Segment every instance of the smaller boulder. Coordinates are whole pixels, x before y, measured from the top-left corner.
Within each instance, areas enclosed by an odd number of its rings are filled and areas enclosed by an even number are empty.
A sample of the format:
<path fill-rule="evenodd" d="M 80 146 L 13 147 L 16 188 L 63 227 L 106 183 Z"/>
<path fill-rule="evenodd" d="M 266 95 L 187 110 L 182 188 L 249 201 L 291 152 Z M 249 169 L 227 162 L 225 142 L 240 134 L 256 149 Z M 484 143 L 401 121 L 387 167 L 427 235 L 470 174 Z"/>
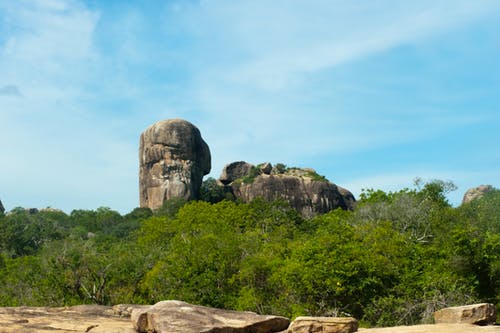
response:
<path fill-rule="evenodd" d="M 292 323 L 288 329 L 288 333 L 313 333 L 317 332 L 330 333 L 347 333 L 356 332 L 358 328 L 358 321 L 351 317 L 297 317 Z"/>
<path fill-rule="evenodd" d="M 227 185 L 235 180 L 249 175 L 251 171 L 254 166 L 251 164 L 244 161 L 240 161 L 236 162 L 233 162 L 225 166 L 219 179 L 222 184 Z"/>
<path fill-rule="evenodd" d="M 273 167 L 271 163 L 267 162 L 260 165 L 259 166 L 260 171 L 264 174 L 269 175 L 271 174 L 272 170 Z"/>
<path fill-rule="evenodd" d="M 493 304 L 485 303 L 477 304 L 463 306 L 445 308 L 434 312 L 434 319 L 436 324 L 445 323 L 464 323 L 480 325 L 493 325 L 496 321 L 496 309 Z"/>
<path fill-rule="evenodd" d="M 480 185 L 480 186 L 473 188 L 468 189 L 464 195 L 462 202 L 462 204 L 470 203 L 472 201 L 476 199 L 478 199 L 482 197 L 487 193 L 493 190 L 493 186 L 489 185 Z"/>

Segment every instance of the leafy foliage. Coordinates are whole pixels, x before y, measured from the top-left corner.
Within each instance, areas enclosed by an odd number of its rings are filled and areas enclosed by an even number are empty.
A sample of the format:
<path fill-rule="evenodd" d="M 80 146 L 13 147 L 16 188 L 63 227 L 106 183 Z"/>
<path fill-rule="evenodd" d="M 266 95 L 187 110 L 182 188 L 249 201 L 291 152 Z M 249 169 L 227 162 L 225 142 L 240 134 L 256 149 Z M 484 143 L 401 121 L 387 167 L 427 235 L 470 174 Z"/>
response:
<path fill-rule="evenodd" d="M 245 184 L 250 184 L 254 182 L 255 178 L 261 174 L 261 171 L 259 167 L 253 166 L 252 166 L 248 174 L 241 179 L 241 182 Z"/>
<path fill-rule="evenodd" d="M 234 197 L 231 192 L 227 190 L 221 185 L 219 185 L 215 179 L 211 177 L 203 181 L 200 190 L 200 200 L 207 202 L 214 203 L 219 202 L 223 200 L 234 200 Z"/>
<path fill-rule="evenodd" d="M 379 190 L 364 190 L 354 211 L 337 210 L 305 220 L 283 200 L 270 203 L 260 199 L 247 204 L 225 200 L 211 179 L 205 183 L 204 201 L 169 200 L 155 213 L 148 209 L 138 208 L 123 216 L 105 207 L 94 210 L 74 210 L 69 215 L 55 210 L 28 211 L 20 207 L 0 217 L 0 306 L 42 305 L 61 306 L 85 303 L 106 304 L 131 303 L 149 304 L 164 299 L 176 299 L 211 306 L 293 317 L 301 315 L 354 315 L 366 326 L 397 325 L 429 322 L 434 311 L 443 307 L 476 302 L 500 303 L 500 191 L 494 189 L 482 198 L 456 208 L 449 206 L 446 195 L 455 185 L 444 181 L 416 182 L 416 188 L 387 193 Z"/>

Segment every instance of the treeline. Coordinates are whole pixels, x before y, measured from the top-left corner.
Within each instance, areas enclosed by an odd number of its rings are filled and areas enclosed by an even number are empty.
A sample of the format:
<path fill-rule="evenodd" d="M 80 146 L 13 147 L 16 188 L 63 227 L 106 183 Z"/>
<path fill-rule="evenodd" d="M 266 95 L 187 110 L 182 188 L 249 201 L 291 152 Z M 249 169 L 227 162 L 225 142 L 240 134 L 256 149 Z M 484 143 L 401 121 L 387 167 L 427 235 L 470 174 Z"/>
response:
<path fill-rule="evenodd" d="M 282 201 L 270 203 L 258 200 L 247 204 L 225 200 L 218 202 L 170 200 L 156 213 L 140 207 L 125 215 L 106 208 L 94 210 L 74 210 L 69 215 L 57 210 L 29 211 L 19 207 L 0 217 L 0 306 L 62 306 L 86 303 L 109 304 L 129 303 L 150 304 L 169 298 L 215 307 L 294 317 L 300 315 L 351 315 L 362 320 L 363 325 L 386 326 L 429 322 L 433 311 L 448 306 L 487 302 L 499 305 L 500 295 L 500 191 L 495 189 L 482 198 L 456 208 L 451 207 L 446 200 L 446 192 L 454 188 L 452 183 L 435 181 L 392 193 L 370 190 L 363 193 L 354 212 L 338 210 L 306 220 Z"/>

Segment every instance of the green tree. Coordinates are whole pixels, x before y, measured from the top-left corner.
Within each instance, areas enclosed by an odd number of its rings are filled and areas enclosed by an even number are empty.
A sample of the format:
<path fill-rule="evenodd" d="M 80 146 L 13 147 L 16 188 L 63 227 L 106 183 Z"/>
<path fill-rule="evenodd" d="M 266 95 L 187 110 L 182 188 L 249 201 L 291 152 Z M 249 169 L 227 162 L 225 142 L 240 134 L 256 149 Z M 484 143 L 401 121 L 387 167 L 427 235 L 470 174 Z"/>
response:
<path fill-rule="evenodd" d="M 200 190 L 200 200 L 212 203 L 216 203 L 226 199 L 227 200 L 234 200 L 234 197 L 229 190 L 226 190 L 223 185 L 218 184 L 214 178 L 210 177 L 203 181 Z"/>
<path fill-rule="evenodd" d="M 47 242 L 51 240 L 64 238 L 67 234 L 69 228 L 67 215 L 62 212 L 45 211 L 35 212 L 31 212 L 22 208 L 13 209 L 7 216 L 0 218 L 0 248 L 5 255 L 12 257 L 17 257 L 27 255 L 33 255 Z"/>
<path fill-rule="evenodd" d="M 172 299 L 180 299 L 190 302 L 219 307 L 224 307 L 231 293 L 231 287 L 228 281 L 238 268 L 238 263 L 242 254 L 239 248 L 240 240 L 240 227 L 250 215 L 236 203 L 225 201 L 214 204 L 199 201 L 189 203 L 181 208 L 174 219 L 159 220 L 163 225 L 158 231 L 161 237 L 156 238 L 156 242 L 165 241 L 165 250 L 160 259 L 146 276 L 143 285 L 151 300 Z"/>
<path fill-rule="evenodd" d="M 0 255 L 1 260 L 0 273 L 0 284 L 3 288 L 0 288 L 0 306 L 21 306 L 25 305 L 40 306 L 45 305 L 43 277 L 40 262 L 40 258 L 35 256 L 23 256 L 16 258 L 6 258 Z"/>

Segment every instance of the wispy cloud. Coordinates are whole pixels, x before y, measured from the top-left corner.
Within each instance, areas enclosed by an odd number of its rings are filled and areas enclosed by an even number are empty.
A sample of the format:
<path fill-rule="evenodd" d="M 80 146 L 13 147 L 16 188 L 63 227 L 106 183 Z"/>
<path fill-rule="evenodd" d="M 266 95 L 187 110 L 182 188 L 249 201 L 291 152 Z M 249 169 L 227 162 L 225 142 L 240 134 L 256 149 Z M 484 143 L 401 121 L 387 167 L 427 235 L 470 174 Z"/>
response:
<path fill-rule="evenodd" d="M 374 2 L 364 1 L 352 3 L 341 1 L 309 1 L 305 2 L 273 1 L 255 1 L 247 3 L 225 1 L 211 2 L 203 2 L 198 6 L 186 6 L 185 20 L 180 23 L 198 39 L 199 46 L 207 51 L 213 51 L 219 48 L 226 52 L 204 54 L 201 61 L 222 67 L 219 76 L 230 84 L 247 84 L 273 91 L 285 88 L 305 74 L 325 69 L 403 44 L 414 43 L 422 39 L 433 38 L 457 26 L 490 14 L 500 7 L 496 1 L 473 2 L 467 1 L 425 1 L 400 3 L 392 1 L 380 1 Z M 214 68 L 210 66 L 210 73 L 214 73 Z M 180 15 L 177 9 L 174 15 Z"/>
<path fill-rule="evenodd" d="M 465 1 L 422 1 L 411 3 L 396 3 L 392 1 L 347 3 L 342 1 L 280 2 L 266 2 L 238 3 L 221 1 L 217 6 L 209 2 L 202 2 L 200 6 L 190 6 L 186 8 L 184 25 L 193 35 L 198 43 L 194 51 L 202 56 L 193 73 L 194 79 L 189 87 L 191 97 L 196 97 L 199 108 L 209 114 L 211 121 L 233 128 L 231 132 L 242 140 L 247 140 L 245 132 L 251 131 L 265 143 L 268 137 L 281 136 L 287 131 L 295 133 L 309 125 L 320 130 L 307 137 L 313 141 L 323 142 L 331 147 L 348 147 L 342 144 L 333 145 L 325 139 L 326 127 L 322 129 L 322 124 L 329 124 L 332 141 L 346 141 L 351 143 L 348 149 L 387 142 L 403 137 L 409 139 L 419 132 L 401 134 L 402 127 L 391 113 L 387 119 L 379 107 L 376 114 L 369 110 L 360 112 L 350 109 L 347 117 L 345 108 L 338 105 L 335 97 L 339 95 L 335 79 L 325 82 L 316 82 L 315 74 L 321 71 L 331 71 L 343 64 L 360 60 L 371 55 L 404 45 L 421 43 L 425 40 L 436 38 L 457 26 L 463 25 L 489 14 L 500 7 L 496 1 L 473 3 Z M 330 108 L 318 107 L 310 98 L 331 98 Z M 386 120 L 392 122 L 381 131 L 374 131 L 374 127 L 379 127 Z M 418 111 L 406 107 L 398 111 L 400 117 L 406 113 Z M 370 138 L 361 141 L 361 133 L 371 133 Z M 314 96 L 315 92 L 324 90 L 324 96 Z M 323 119 L 320 123 L 314 124 L 315 117 Z M 348 126 L 355 119 L 356 127 Z M 436 121 L 432 126 L 439 127 Z M 419 107 L 420 114 L 425 111 Z"/>
<path fill-rule="evenodd" d="M 18 87 L 14 85 L 6 85 L 2 87 L 0 87 L 0 96 L 8 96 L 21 97 L 22 95 L 22 94 Z"/>

